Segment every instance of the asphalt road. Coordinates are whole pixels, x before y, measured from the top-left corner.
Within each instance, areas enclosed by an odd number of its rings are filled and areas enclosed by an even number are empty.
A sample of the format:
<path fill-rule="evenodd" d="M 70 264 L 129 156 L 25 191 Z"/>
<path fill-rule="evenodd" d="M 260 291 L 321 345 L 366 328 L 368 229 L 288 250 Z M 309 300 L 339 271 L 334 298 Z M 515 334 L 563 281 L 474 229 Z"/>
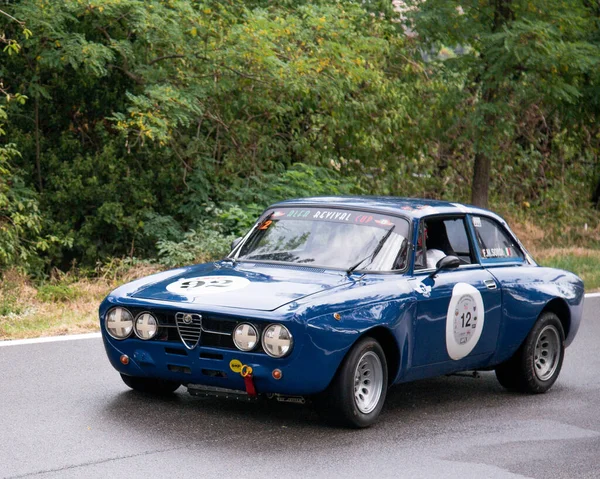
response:
<path fill-rule="evenodd" d="M 549 393 L 537 397 L 506 392 L 498 384 L 493 373 L 484 373 L 480 379 L 445 377 L 397 386 L 391 390 L 379 424 L 365 431 L 342 430 L 323 425 L 311 408 L 288 404 L 254 404 L 190 397 L 183 387 L 170 399 L 149 398 L 128 390 L 106 360 L 100 338 L 0 348 L 0 478 L 27 477 L 54 478 L 255 477 L 286 477 L 503 478 L 600 478 L 600 322 L 598 318 L 599 299 L 587 299 L 583 324 L 573 345 L 568 349 L 560 378 Z"/>

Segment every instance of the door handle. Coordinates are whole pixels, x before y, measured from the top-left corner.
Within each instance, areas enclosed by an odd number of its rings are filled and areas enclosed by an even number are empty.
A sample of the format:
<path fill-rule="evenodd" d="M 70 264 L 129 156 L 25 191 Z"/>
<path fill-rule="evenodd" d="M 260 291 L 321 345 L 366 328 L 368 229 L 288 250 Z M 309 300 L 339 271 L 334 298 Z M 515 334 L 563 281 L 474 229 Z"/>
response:
<path fill-rule="evenodd" d="M 483 281 L 485 282 L 484 283 L 487 288 L 491 290 L 493 290 L 497 289 L 497 285 L 494 279 L 488 279 Z"/>

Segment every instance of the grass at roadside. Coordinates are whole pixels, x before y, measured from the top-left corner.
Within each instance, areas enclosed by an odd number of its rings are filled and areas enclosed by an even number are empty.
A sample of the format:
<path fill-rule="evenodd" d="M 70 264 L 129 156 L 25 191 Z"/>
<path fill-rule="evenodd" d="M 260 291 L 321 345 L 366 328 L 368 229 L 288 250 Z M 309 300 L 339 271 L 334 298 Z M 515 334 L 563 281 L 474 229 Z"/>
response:
<path fill-rule="evenodd" d="M 592 292 L 600 289 L 600 250 L 580 248 L 553 248 L 539 251 L 532 252 L 537 262 L 541 265 L 554 267 L 574 272 L 582 278 L 585 284 L 586 292 Z"/>
<path fill-rule="evenodd" d="M 4 272 L 0 286 L 0 340 L 92 332 L 99 329 L 97 311 L 100 303 L 107 293 L 119 285 L 157 271 L 157 267 L 143 264 L 121 270 L 112 275 L 102 274 L 96 278 L 78 278 L 68 274 L 52 281 L 37 286 L 26 278 L 14 272 Z M 551 249 L 532 249 L 531 253 L 539 264 L 573 271 L 584 280 L 587 292 L 600 290 L 600 250 L 580 248 L 555 248 Z"/>
<path fill-rule="evenodd" d="M 97 281 L 88 281 L 82 280 L 66 285 L 51 285 L 57 288 L 58 292 L 44 286 L 37 288 L 21 278 L 12 276 L 11 280 L 2 285 L 2 296 L 0 300 L 0 339 L 24 338 L 51 335 L 70 334 L 93 331 L 97 329 L 96 311 L 99 303 L 109 288 L 107 284 Z"/>
<path fill-rule="evenodd" d="M 39 285 L 35 285 L 25 277 L 13 271 L 4 273 L 0 286 L 0 340 L 83 333 L 98 331 L 98 307 L 103 298 L 113 289 L 119 285 L 132 280 L 156 272 L 157 267 L 142 265 L 130 269 L 110 278 L 105 275 L 97 278 L 77 278 L 67 274 L 58 279 Z"/>

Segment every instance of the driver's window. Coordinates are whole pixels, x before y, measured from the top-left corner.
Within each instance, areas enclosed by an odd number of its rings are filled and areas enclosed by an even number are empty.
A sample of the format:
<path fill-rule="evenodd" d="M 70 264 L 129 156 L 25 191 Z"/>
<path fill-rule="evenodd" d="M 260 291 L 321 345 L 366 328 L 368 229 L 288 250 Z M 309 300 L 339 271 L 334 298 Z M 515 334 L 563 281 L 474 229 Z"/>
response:
<path fill-rule="evenodd" d="M 446 229 L 449 244 L 453 254 L 461 260 L 461 264 L 470 264 L 476 262 L 473 253 L 467 232 L 464 218 L 455 218 L 453 219 L 445 219 L 444 222 Z"/>
<path fill-rule="evenodd" d="M 473 257 L 466 229 L 464 218 L 460 217 L 430 217 L 420 222 L 419 238 L 417 244 L 415 260 L 415 269 L 431 269 L 435 268 L 439 260 L 446 256 L 451 255 L 456 256 L 460 259 L 462 264 L 469 264 L 473 262 Z"/>

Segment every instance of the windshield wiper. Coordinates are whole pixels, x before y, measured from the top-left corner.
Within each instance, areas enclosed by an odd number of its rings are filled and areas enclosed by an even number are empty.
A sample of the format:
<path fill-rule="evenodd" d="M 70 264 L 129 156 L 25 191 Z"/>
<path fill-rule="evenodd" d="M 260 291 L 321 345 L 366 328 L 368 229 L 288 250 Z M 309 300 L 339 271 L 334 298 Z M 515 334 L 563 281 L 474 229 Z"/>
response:
<path fill-rule="evenodd" d="M 386 233 L 379 242 L 373 253 L 359 261 L 359 262 L 352 266 L 347 270 L 347 274 L 349 275 L 355 270 L 364 262 L 368 259 L 371 259 L 370 264 L 373 262 L 376 256 L 379 252 L 383 246 L 385 242 L 389 237 L 395 228 L 396 225 L 393 225 Z"/>

